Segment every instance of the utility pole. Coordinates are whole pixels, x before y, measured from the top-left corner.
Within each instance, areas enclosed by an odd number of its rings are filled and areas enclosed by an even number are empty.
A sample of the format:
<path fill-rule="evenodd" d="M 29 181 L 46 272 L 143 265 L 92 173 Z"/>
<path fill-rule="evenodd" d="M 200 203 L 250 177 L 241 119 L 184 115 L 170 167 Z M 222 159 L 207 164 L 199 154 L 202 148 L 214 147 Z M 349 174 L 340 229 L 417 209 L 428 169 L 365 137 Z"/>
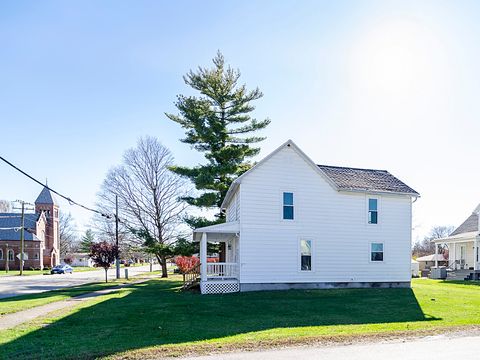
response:
<path fill-rule="evenodd" d="M 20 245 L 21 250 L 20 255 L 20 276 L 24 275 L 23 274 L 24 262 L 24 240 L 25 220 L 25 205 L 34 205 L 21 200 L 17 200 L 15 201 L 21 203 L 21 230 L 20 237 L 21 247 Z M 13 208 L 16 209 L 20 209 L 18 208 Z M 7 255 L 8 257 L 8 252 Z"/>
<path fill-rule="evenodd" d="M 119 279 L 120 279 L 120 268 L 119 253 L 118 249 L 119 243 L 119 227 L 118 208 L 118 195 L 116 195 L 116 211 L 115 215 L 116 229 L 116 245 L 117 249 L 116 264 L 116 278 Z"/>

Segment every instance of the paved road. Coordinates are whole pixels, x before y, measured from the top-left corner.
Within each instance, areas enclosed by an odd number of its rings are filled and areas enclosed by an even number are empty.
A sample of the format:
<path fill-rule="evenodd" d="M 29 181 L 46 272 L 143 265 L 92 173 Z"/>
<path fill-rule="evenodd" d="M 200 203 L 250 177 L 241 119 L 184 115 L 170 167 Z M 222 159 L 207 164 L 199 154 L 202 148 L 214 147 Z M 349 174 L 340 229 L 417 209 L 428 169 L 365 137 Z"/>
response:
<path fill-rule="evenodd" d="M 19 276 L 8 276 L 0 277 L 0 298 L 15 296 L 25 294 L 29 294 L 42 292 L 61 288 L 80 285 L 91 282 L 104 281 L 105 277 L 104 269 L 92 271 L 78 272 L 71 274 L 41 275 Z M 149 271 L 149 265 L 144 266 L 134 267 L 129 267 L 129 276 L 132 276 Z M 109 279 L 115 278 L 115 269 L 113 268 L 108 271 L 109 275 Z M 159 265 L 154 265 L 153 270 L 159 270 Z M 123 267 L 121 270 L 121 277 L 125 276 Z"/>
<path fill-rule="evenodd" d="M 411 360 L 440 358 L 445 359 L 480 359 L 480 335 L 473 336 L 466 334 L 461 335 L 446 335 L 430 337 L 412 341 L 400 341 L 384 343 L 370 343 L 358 345 L 345 345 L 318 347 L 303 347 L 269 351 L 237 353 L 190 358 L 190 360 L 248 360 L 274 360 L 297 359 L 340 360 L 346 359 L 351 360 Z"/>

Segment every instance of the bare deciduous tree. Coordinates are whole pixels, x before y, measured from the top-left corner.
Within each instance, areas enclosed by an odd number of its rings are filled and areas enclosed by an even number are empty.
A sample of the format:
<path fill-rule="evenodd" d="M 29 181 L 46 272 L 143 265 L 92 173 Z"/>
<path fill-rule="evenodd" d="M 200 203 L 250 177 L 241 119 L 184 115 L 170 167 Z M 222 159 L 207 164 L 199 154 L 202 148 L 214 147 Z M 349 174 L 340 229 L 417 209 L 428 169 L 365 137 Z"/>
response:
<path fill-rule="evenodd" d="M 122 165 L 114 168 L 109 171 L 99 194 L 100 205 L 114 210 L 116 194 L 118 197 L 120 217 L 126 218 L 129 227 L 142 241 L 142 245 L 150 252 L 155 255 L 162 268 L 162 277 L 167 277 L 167 269 L 166 262 L 170 255 L 169 248 L 179 236 L 179 227 L 182 221 L 186 204 L 178 199 L 186 194 L 186 182 L 168 168 L 173 165 L 173 157 L 169 150 L 153 137 L 144 137 L 139 140 L 136 148 L 127 150 L 124 155 Z"/>
<path fill-rule="evenodd" d="M 59 225 L 60 251 L 61 257 L 65 257 L 69 253 L 74 252 L 78 250 L 78 239 L 76 235 L 76 227 L 71 213 L 60 212 Z"/>
<path fill-rule="evenodd" d="M 7 213 L 11 212 L 11 202 L 10 202 L 6 200 L 0 200 L 0 213 Z"/>
<path fill-rule="evenodd" d="M 415 257 L 419 257 L 432 254 L 435 252 L 435 246 L 432 240 L 441 238 L 446 237 L 453 232 L 454 228 L 453 226 L 433 226 L 428 235 L 424 237 L 424 239 L 419 241 L 414 244 L 412 251 L 412 255 Z M 439 247 L 440 253 L 444 253 L 447 248 Z"/>

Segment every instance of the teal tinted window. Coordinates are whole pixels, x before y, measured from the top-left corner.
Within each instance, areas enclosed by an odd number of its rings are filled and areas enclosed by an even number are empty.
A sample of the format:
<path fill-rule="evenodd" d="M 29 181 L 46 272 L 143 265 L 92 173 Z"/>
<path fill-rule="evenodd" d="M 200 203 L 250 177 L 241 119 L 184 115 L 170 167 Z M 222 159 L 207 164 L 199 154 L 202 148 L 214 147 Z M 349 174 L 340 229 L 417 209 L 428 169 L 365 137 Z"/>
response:
<path fill-rule="evenodd" d="M 294 206 L 293 193 L 289 192 L 284 192 L 283 195 L 283 219 L 288 220 L 293 220 L 294 218 Z"/>
<path fill-rule="evenodd" d="M 284 206 L 283 209 L 283 219 L 289 220 L 293 220 L 294 218 L 294 210 L 293 206 Z"/>
<path fill-rule="evenodd" d="M 285 205 L 289 205 L 293 206 L 293 193 L 289 192 L 284 192 L 283 195 L 283 204 Z"/>
<path fill-rule="evenodd" d="M 368 223 L 371 224 L 377 224 L 378 222 L 378 200 L 376 199 L 368 199 Z"/>
<path fill-rule="evenodd" d="M 312 244 L 310 240 L 301 240 L 301 245 L 300 243 L 301 251 L 301 270 L 304 271 L 310 271 L 312 268 L 312 261 L 311 263 L 312 252 L 311 248 Z"/>
<path fill-rule="evenodd" d="M 384 248 L 383 243 L 372 243 L 371 246 L 371 261 L 383 261 L 384 259 Z"/>

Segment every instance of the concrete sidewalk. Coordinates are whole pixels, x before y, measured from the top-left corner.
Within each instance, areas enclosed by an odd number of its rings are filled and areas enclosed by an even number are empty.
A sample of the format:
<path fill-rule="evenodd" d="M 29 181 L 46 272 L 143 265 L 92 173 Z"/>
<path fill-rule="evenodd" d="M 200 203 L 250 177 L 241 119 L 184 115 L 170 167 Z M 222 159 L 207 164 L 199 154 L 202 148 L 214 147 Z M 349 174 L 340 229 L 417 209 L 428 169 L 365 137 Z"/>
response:
<path fill-rule="evenodd" d="M 78 304 L 87 300 L 100 296 L 116 292 L 120 289 L 127 288 L 137 284 L 145 282 L 155 277 L 156 276 L 150 276 L 130 283 L 116 286 L 111 288 L 99 290 L 73 297 L 69 299 L 50 303 L 25 310 L 5 315 L 0 317 L 0 330 L 5 330 L 13 328 L 21 324 L 46 315 L 52 312 L 76 306 Z"/>

